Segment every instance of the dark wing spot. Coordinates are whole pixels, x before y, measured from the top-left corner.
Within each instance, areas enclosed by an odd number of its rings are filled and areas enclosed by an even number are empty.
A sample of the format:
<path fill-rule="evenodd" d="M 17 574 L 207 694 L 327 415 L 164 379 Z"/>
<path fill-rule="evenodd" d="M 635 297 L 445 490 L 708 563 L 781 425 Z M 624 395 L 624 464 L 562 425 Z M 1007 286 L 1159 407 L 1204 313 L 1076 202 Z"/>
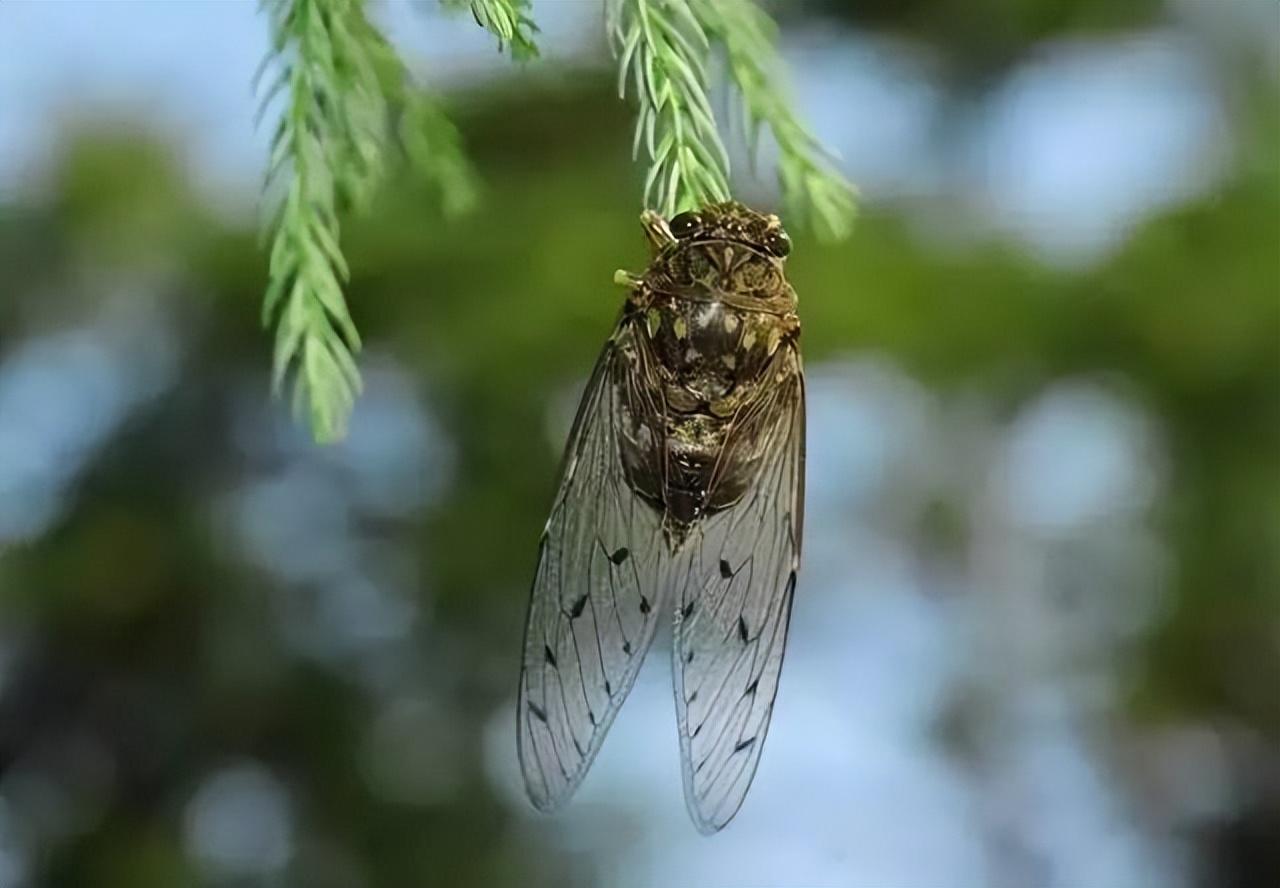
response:
<path fill-rule="evenodd" d="M 652 608 L 647 597 L 641 596 L 639 608 L 642 614 L 648 614 Z"/>
<path fill-rule="evenodd" d="M 740 614 L 737 626 L 738 634 L 740 639 L 743 643 L 747 643 L 749 636 L 747 626 L 743 617 Z"/>
<path fill-rule="evenodd" d="M 547 717 L 546 712 L 531 701 L 528 701 L 527 705 L 529 710 L 535 718 L 544 723 L 547 723 Z"/>
<path fill-rule="evenodd" d="M 694 659 L 695 653 L 694 651 L 690 650 L 687 654 L 685 658 L 685 663 L 688 664 L 692 663 Z"/>
<path fill-rule="evenodd" d="M 703 728 L 703 724 L 699 724 L 694 730 L 691 735 L 691 737 L 697 737 Z"/>
<path fill-rule="evenodd" d="M 728 561 L 722 559 L 719 563 L 719 567 L 722 578 L 727 579 L 731 578 L 733 575 L 733 571 Z"/>
<path fill-rule="evenodd" d="M 588 710 L 588 717 L 589 721 L 592 726 L 596 726 L 597 723 L 595 714 L 593 710 Z"/>
<path fill-rule="evenodd" d="M 682 618 L 686 620 L 690 618 L 694 612 L 695 606 L 695 602 L 691 601 L 683 607 L 681 614 L 682 614 Z"/>
<path fill-rule="evenodd" d="M 631 655 L 632 649 L 630 642 L 624 642 L 622 648 L 624 654 Z"/>
<path fill-rule="evenodd" d="M 748 749 L 754 745 L 756 741 L 756 737 L 753 736 L 736 744 L 734 748 L 734 754 Z"/>
<path fill-rule="evenodd" d="M 544 655 L 546 663 L 555 669 L 558 664 L 555 656 L 549 646 L 544 645 Z"/>
<path fill-rule="evenodd" d="M 609 560 L 616 565 L 620 565 L 627 560 L 630 554 L 629 549 L 625 547 L 621 547 L 615 551 L 609 556 Z"/>
<path fill-rule="evenodd" d="M 579 741 L 575 738 L 573 738 L 573 743 L 580 757 L 585 757 L 584 751 Z M 594 718 L 592 715 L 592 720 Z"/>
<path fill-rule="evenodd" d="M 584 594 L 576 601 L 575 601 L 569 613 L 570 618 L 573 619 L 580 617 L 584 610 L 588 599 L 588 594 Z"/>
<path fill-rule="evenodd" d="M 611 683 L 607 680 L 605 680 L 604 685 L 605 690 L 607 695 L 612 696 L 612 690 Z"/>
<path fill-rule="evenodd" d="M 692 694 L 688 697 L 686 702 L 689 704 L 695 702 L 698 696 L 698 691 L 695 690 Z"/>
<path fill-rule="evenodd" d="M 759 679 L 757 678 L 750 683 L 745 690 L 744 696 L 748 696 L 753 695 L 757 692 Z"/>

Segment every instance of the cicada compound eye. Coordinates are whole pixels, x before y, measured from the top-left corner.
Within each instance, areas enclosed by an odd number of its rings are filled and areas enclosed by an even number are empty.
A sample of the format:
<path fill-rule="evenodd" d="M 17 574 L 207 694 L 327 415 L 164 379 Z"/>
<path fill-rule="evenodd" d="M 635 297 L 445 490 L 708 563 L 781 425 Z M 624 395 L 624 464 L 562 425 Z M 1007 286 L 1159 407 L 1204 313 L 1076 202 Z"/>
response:
<path fill-rule="evenodd" d="M 702 218 L 697 212 L 687 211 L 678 214 L 670 220 L 669 227 L 672 234 L 678 239 L 688 237 L 700 230 L 702 226 Z"/>
<path fill-rule="evenodd" d="M 791 241 L 786 232 L 781 229 L 776 229 L 769 232 L 765 237 L 764 247 L 771 253 L 780 258 L 785 257 L 791 252 Z"/>

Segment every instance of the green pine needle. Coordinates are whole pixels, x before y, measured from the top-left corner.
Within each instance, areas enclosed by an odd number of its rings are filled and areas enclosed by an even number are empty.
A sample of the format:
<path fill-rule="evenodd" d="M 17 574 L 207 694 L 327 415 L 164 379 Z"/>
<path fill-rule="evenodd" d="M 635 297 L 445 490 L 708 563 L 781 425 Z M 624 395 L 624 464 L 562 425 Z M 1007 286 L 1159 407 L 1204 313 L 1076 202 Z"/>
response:
<path fill-rule="evenodd" d="M 459 131 L 434 97 L 419 90 L 414 90 L 404 94 L 397 134 L 410 163 L 426 183 L 432 187 L 440 208 L 446 217 L 453 217 L 471 210 L 479 200 L 479 179 L 465 152 Z"/>
<path fill-rule="evenodd" d="M 533 36 L 539 30 L 529 14 L 530 0 L 445 0 L 445 5 L 455 9 L 465 8 L 470 10 L 478 25 L 492 33 L 498 40 L 499 52 L 508 47 L 513 60 L 521 61 L 535 58 L 540 55 Z"/>
<path fill-rule="evenodd" d="M 761 127 L 768 127 L 779 149 L 778 176 L 788 214 L 826 239 L 840 239 L 849 235 L 855 210 L 856 190 L 838 174 L 821 144 L 801 122 L 778 83 L 782 66 L 775 49 L 776 25 L 752 0 L 609 0 L 610 31 L 618 61 L 620 94 L 633 82 L 639 105 L 635 135 L 635 151 L 644 146 L 650 161 L 644 192 L 644 203 L 667 215 L 712 201 L 724 200 L 729 195 L 729 161 L 708 100 L 707 64 L 713 43 L 724 49 L 731 78 L 742 97 L 744 119 L 754 147 Z"/>
<path fill-rule="evenodd" d="M 269 0 L 274 55 L 279 62 L 278 85 L 267 90 L 265 103 L 284 87 L 288 97 L 273 139 L 267 192 L 277 196 L 270 224 L 274 231 L 269 267 L 270 283 L 264 301 L 264 322 L 277 324 L 272 383 L 278 391 L 291 369 L 296 369 L 295 404 L 307 410 L 316 440 L 331 441 L 341 437 L 361 382 L 352 354 L 361 344 L 341 289 L 350 274 L 339 247 L 339 205 L 364 206 L 382 167 L 380 120 L 385 118 L 385 101 L 367 45 L 361 5 L 351 0 Z"/>
<path fill-rule="evenodd" d="M 474 201 L 475 183 L 456 130 L 430 97 L 414 89 L 398 55 L 365 16 L 363 0 L 264 0 L 271 24 L 272 51 L 264 66 L 275 65 L 276 77 L 263 93 L 262 112 L 283 92 L 286 96 L 272 142 L 267 181 L 270 239 L 269 283 L 264 300 L 264 324 L 276 326 L 272 385 L 277 392 L 293 374 L 295 410 L 306 414 L 315 440 L 327 443 L 342 438 L 362 382 L 354 357 L 361 343 L 342 290 L 350 275 L 340 247 L 340 213 L 366 210 L 385 177 L 389 151 L 397 133 L 408 157 L 435 187 L 445 211 L 463 210 Z M 399 112 L 396 133 L 392 127 L 393 109 Z"/>
<path fill-rule="evenodd" d="M 694 17 L 687 0 L 614 0 L 609 9 L 610 31 L 619 64 L 619 93 L 625 97 L 628 82 L 632 82 L 639 104 L 633 147 L 637 155 L 643 145 L 651 164 L 644 188 L 644 202 L 667 215 L 729 197 L 729 157 L 718 133 L 707 92 L 707 62 L 709 47 L 706 35 Z"/>
<path fill-rule="evenodd" d="M 829 154 L 797 116 L 786 93 L 778 85 L 783 66 L 776 52 L 776 26 L 766 13 L 752 2 L 725 2 L 721 0 L 689 0 L 706 33 L 724 47 L 730 74 L 741 96 L 746 131 L 750 133 L 754 152 L 761 125 L 769 127 L 779 150 L 778 165 L 779 180 L 789 214 L 807 224 L 823 239 L 838 240 L 849 236 L 856 211 L 856 188 L 835 170 Z"/>
<path fill-rule="evenodd" d="M 456 129 L 433 97 L 415 88 L 401 58 L 367 18 L 364 0 L 260 0 L 269 15 L 273 48 L 262 66 L 276 75 L 263 92 L 260 116 L 283 94 L 281 115 L 272 139 L 267 181 L 270 282 L 264 298 L 264 324 L 276 326 L 272 384 L 277 392 L 292 375 L 295 408 L 307 414 L 314 437 L 323 443 L 341 438 L 362 382 L 354 358 L 361 342 L 342 291 L 350 276 L 340 245 L 340 214 L 367 209 L 385 178 L 392 145 L 396 145 L 435 190 L 445 213 L 461 212 L 476 200 L 476 181 Z M 708 95 L 708 64 L 713 45 L 722 46 L 752 140 L 767 126 L 779 148 L 778 176 L 788 211 L 826 238 L 844 238 L 852 225 L 856 192 L 836 171 L 816 138 L 800 121 L 777 82 L 781 67 L 775 48 L 776 26 L 751 0 L 609 0 L 609 33 L 618 57 L 620 94 L 632 84 L 639 106 L 633 143 L 637 155 L 642 147 L 650 160 L 643 201 L 666 214 L 729 198 L 729 157 L 718 131 Z M 538 55 L 528 0 L 443 0 L 449 7 L 466 8 L 515 60 Z"/>

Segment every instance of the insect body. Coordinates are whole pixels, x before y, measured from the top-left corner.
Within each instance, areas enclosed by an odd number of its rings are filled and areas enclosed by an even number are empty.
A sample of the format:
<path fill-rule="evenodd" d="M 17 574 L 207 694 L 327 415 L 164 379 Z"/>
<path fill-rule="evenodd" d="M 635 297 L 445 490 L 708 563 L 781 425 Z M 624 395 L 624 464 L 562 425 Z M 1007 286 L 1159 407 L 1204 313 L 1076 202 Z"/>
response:
<path fill-rule="evenodd" d="M 674 613 L 673 669 L 687 805 L 700 831 L 715 832 L 737 813 L 757 767 L 777 688 L 799 557 L 803 507 L 804 399 L 795 296 L 782 271 L 790 243 L 778 220 L 729 201 L 665 220 L 649 212 L 642 219 L 655 253 L 644 276 L 618 275 L 630 291 L 620 320 L 596 365 L 570 434 L 561 482 L 541 544 L 526 630 L 518 715 L 519 752 L 529 797 L 539 809 L 552 810 L 571 794 L 583 777 L 636 676 L 659 619 Z"/>

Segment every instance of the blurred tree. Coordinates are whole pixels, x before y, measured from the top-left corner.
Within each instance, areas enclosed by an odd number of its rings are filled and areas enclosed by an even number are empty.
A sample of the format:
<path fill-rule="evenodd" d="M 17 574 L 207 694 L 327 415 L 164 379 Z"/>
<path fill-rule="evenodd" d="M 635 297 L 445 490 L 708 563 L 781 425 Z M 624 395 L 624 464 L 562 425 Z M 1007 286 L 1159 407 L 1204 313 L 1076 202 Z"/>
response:
<path fill-rule="evenodd" d="M 488 777 L 484 738 L 513 690 L 522 610 L 536 539 L 552 490 L 557 445 L 546 406 L 584 376 L 621 300 L 608 281 L 614 267 L 639 264 L 644 248 L 629 207 L 638 181 L 626 158 L 627 114 L 600 76 L 501 84 L 457 97 L 456 116 L 493 195 L 476 213 L 446 228 L 423 224 L 424 196 L 439 184 L 405 170 L 371 198 L 377 211 L 347 227 L 353 314 L 375 351 L 386 353 L 418 383 L 451 442 L 454 458 L 441 497 L 398 519 L 363 516 L 350 528 L 398 554 L 424 552 L 412 601 L 431 617 L 414 622 L 404 661 L 299 653 L 278 601 L 313 590 L 267 569 L 228 527 L 227 502 L 260 479 L 323 470 L 325 458 L 270 425 L 261 394 L 268 382 L 257 344 L 262 260 L 251 228 L 207 213 L 187 184 L 177 148 L 135 126 L 69 131 L 49 193 L 0 213 L 0 254 L 10 298 L 0 302 L 0 364 L 52 332 L 91 325 L 117 292 L 158 303 L 180 345 L 175 377 L 114 425 L 69 485 L 61 515 L 45 533 L 0 558 L 0 639 L 7 654 L 0 694 L 0 786 L 36 886 L 169 888 L 206 879 L 186 834 L 191 800 L 208 775 L 234 761 L 261 761 L 284 785 L 291 807 L 293 856 L 284 871 L 228 883 L 333 886 L 601 884 L 605 878 L 538 841 L 547 827 L 516 816 Z M 853 351 L 882 353 L 939 392 L 973 386 L 1013 410 L 1062 377 L 1103 376 L 1144 402 L 1170 450 L 1170 494 L 1157 513 L 1175 560 L 1171 606 L 1129 673 L 1137 718 L 1211 721 L 1255 737 L 1272 766 L 1280 725 L 1272 679 L 1280 673 L 1280 512 L 1276 458 L 1280 445 L 1280 272 L 1274 256 L 1280 237 L 1280 123 L 1273 83 L 1250 82 L 1233 173 L 1220 191 L 1145 224 L 1110 261 L 1083 271 L 1049 271 L 1001 242 L 945 255 L 922 245 L 895 209 L 870 209 L 849 244 L 798 243 L 792 268 L 803 299 L 807 356 L 814 362 Z M 433 703 L 417 743 L 451 779 L 440 794 L 408 802 L 388 796 L 368 771 L 370 728 L 382 713 L 379 683 L 388 673 Z M 1269 885 L 1277 802 L 1262 791 L 1226 833 L 1204 838 L 1215 860 L 1204 885 Z M 1015 26 L 1003 6 L 993 12 L 996 33 Z M 627 834 L 619 813 L 604 809 L 599 818 Z"/>
<path fill-rule="evenodd" d="M 1166 4 L 1160 0 L 981 0 L 972 3 L 964 0 L 803 0 L 793 12 L 798 15 L 821 13 L 843 19 L 859 27 L 922 40 L 942 53 L 948 68 L 948 81 L 962 86 L 987 82 L 996 74 L 1012 65 L 1045 39 L 1072 36 L 1085 37 L 1149 26 L 1166 16 Z"/>

